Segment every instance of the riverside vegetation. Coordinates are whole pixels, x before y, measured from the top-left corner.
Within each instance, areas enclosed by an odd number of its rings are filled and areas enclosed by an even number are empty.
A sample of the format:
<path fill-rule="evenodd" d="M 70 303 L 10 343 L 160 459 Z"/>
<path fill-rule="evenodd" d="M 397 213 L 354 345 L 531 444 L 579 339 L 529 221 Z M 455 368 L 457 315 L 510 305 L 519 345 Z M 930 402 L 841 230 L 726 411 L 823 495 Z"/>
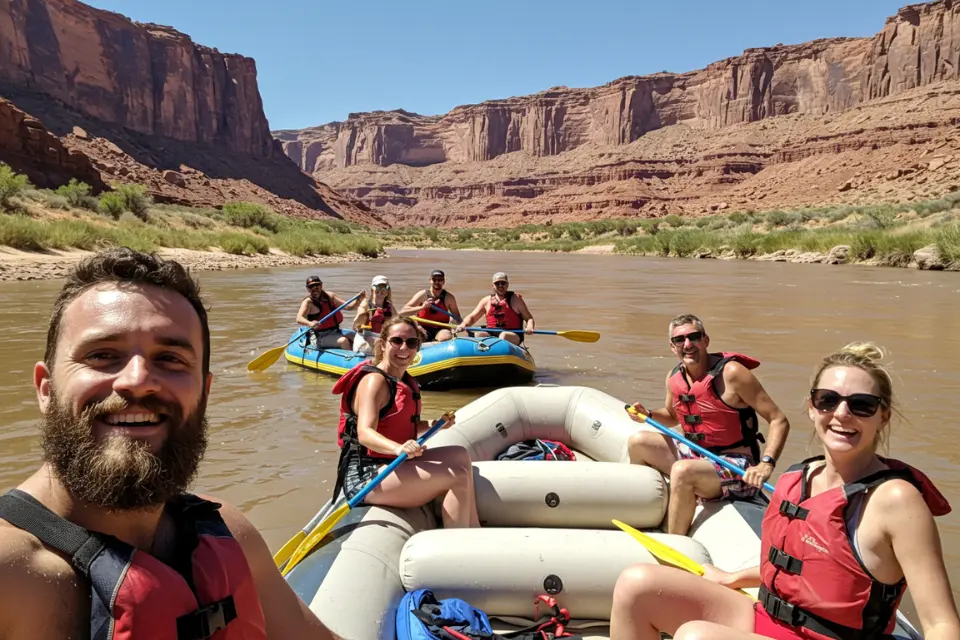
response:
<path fill-rule="evenodd" d="M 88 185 L 74 180 L 56 190 L 34 189 L 24 177 L 0 162 L 0 245 L 31 251 L 74 248 L 91 250 L 107 246 L 127 246 L 144 251 L 166 247 L 205 250 L 216 248 L 234 255 L 268 254 L 272 249 L 296 256 L 327 256 L 353 253 L 368 257 L 380 256 L 384 247 L 397 247 L 574 252 L 601 245 L 616 253 L 668 257 L 707 257 L 788 260 L 804 262 L 854 262 L 902 267 L 918 261 L 916 254 L 926 252 L 924 268 L 960 269 L 960 190 L 938 199 L 910 203 L 808 208 L 784 211 L 719 213 L 694 219 L 671 215 L 655 219 L 616 219 L 550 224 L 529 224 L 507 229 L 447 229 L 404 227 L 377 232 L 344 220 L 306 221 L 279 216 L 262 204 L 243 202 L 227 203 L 219 210 L 152 203 L 141 185 L 123 185 L 94 198 Z"/>
<path fill-rule="evenodd" d="M 413 227 L 393 229 L 379 234 L 387 246 L 440 247 L 456 249 L 527 250 L 575 252 L 597 245 L 604 245 L 614 253 L 669 257 L 706 257 L 792 260 L 802 262 L 855 262 L 891 266 L 907 266 L 916 260 L 915 253 L 927 251 L 926 267 L 960 269 L 960 190 L 938 199 L 911 203 L 807 208 L 784 211 L 719 213 L 697 218 L 682 218 L 676 214 L 654 219 L 617 219 L 551 224 L 530 224 L 508 229 L 441 229 Z"/>
<path fill-rule="evenodd" d="M 294 219 L 278 215 L 262 204 L 243 202 L 228 203 L 218 210 L 153 203 L 141 185 L 122 185 L 95 198 L 89 186 L 75 179 L 55 190 L 33 189 L 26 176 L 13 172 L 8 165 L 0 164 L 0 244 L 25 251 L 56 249 L 94 250 L 110 246 L 126 246 L 137 250 L 152 251 L 162 248 L 179 248 L 206 251 L 217 249 L 236 255 L 268 254 L 274 249 L 297 257 L 352 254 L 375 258 L 383 252 L 380 241 L 351 224 L 341 221 L 313 221 Z"/>

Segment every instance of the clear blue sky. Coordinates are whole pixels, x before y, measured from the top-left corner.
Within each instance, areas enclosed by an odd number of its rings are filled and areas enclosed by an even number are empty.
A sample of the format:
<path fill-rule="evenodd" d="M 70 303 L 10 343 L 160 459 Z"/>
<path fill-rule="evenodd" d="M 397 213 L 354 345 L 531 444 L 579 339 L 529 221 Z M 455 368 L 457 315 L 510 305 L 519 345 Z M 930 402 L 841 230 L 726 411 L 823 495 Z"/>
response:
<path fill-rule="evenodd" d="M 345 119 L 350 112 L 400 108 L 424 114 L 443 114 L 458 105 L 537 92 L 555 86 L 585 87 L 603 84 L 619 77 L 662 71 L 686 72 L 757 46 L 797 43 L 821 37 L 874 35 L 906 0 L 657 0 L 421 0 L 92 0 L 89 4 L 125 14 L 135 20 L 170 25 L 190 35 L 198 43 L 255 58 L 266 113 L 272 129 L 300 128 Z"/>

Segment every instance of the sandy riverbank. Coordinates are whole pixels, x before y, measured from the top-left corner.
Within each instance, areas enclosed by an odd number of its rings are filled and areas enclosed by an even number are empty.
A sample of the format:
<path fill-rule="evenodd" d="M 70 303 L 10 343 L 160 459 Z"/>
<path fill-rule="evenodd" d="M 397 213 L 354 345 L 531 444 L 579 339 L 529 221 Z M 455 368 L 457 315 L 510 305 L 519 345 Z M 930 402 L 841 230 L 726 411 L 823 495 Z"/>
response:
<path fill-rule="evenodd" d="M 200 251 L 176 248 L 172 249 L 164 248 L 157 252 L 161 257 L 175 259 L 192 270 L 201 271 L 253 268 L 270 268 L 274 267 L 338 263 L 371 260 L 358 254 L 347 254 L 332 256 L 299 257 L 273 249 L 269 254 L 258 254 L 253 256 L 235 255 L 220 251 Z M 94 252 L 77 250 L 51 250 L 44 252 L 27 252 L 0 246 L 0 282 L 63 278 L 77 262 Z"/>

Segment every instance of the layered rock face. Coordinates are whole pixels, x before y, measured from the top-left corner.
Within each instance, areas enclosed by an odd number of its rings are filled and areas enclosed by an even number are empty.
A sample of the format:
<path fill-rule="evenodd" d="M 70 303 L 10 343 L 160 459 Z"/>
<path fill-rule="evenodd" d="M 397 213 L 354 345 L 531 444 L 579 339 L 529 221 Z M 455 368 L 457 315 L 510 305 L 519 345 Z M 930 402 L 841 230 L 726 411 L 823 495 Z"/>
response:
<path fill-rule="evenodd" d="M 539 94 L 458 107 L 443 116 L 422 116 L 403 111 L 352 114 L 346 121 L 298 131 L 275 131 L 288 156 L 309 172 L 373 207 L 382 207 L 387 218 L 401 224 L 455 224 L 481 221 L 494 216 L 519 221 L 554 216 L 656 215 L 666 209 L 688 214 L 709 210 L 723 190 L 775 164 L 790 163 L 833 150 L 908 143 L 912 135 L 889 134 L 869 139 L 857 132 L 856 115 L 844 120 L 837 139 L 829 143 L 833 118 L 899 95 L 913 101 L 923 87 L 956 82 L 960 60 L 960 2 L 942 0 L 902 8 L 874 38 L 818 40 L 805 44 L 754 49 L 691 73 L 622 78 L 601 87 L 588 89 L 555 88 Z M 786 116 L 802 119 L 802 133 L 811 143 L 784 135 L 784 128 L 769 123 Z M 924 108 L 935 122 L 936 135 L 949 135 L 950 121 Z M 897 100 L 889 100 L 882 109 L 893 115 L 886 127 L 899 128 Z M 761 206 L 766 203 L 731 197 L 731 206 Z M 665 191 L 660 181 L 688 181 Z M 934 100 L 952 101 L 938 88 Z M 727 139 L 733 147 L 713 146 L 719 139 Z M 913 138 L 928 142 L 930 131 Z"/>
<path fill-rule="evenodd" d="M 0 4 L 0 82 L 52 96 L 83 114 L 143 134 L 162 136 L 181 141 L 209 143 L 260 157 L 269 157 L 275 152 L 258 90 L 255 61 L 239 55 L 225 54 L 197 44 L 178 31 L 160 25 L 135 23 L 123 16 L 91 7 L 74 0 L 7 0 Z"/>
<path fill-rule="evenodd" d="M 230 200 L 250 200 L 266 203 L 285 214 L 305 218 L 340 217 L 379 226 L 384 223 L 362 204 L 342 196 L 302 171 L 285 156 L 279 143 L 271 137 L 258 89 L 254 60 L 196 44 L 186 35 L 166 26 L 135 23 L 120 15 L 90 7 L 75 0 L 0 0 L 0 94 L 16 107 L 12 112 L 0 106 L 0 160 L 28 173 L 36 185 L 54 187 L 74 176 L 100 189 L 109 183 L 134 182 L 145 185 L 157 201 L 214 207 Z"/>
<path fill-rule="evenodd" d="M 106 186 L 89 158 L 81 152 L 67 148 L 58 137 L 48 132 L 41 122 L 0 97 L 0 157 L 18 173 L 25 173 L 34 185 L 43 188 L 52 188 L 65 183 L 74 177 L 92 186 L 95 193 L 102 191 Z"/>

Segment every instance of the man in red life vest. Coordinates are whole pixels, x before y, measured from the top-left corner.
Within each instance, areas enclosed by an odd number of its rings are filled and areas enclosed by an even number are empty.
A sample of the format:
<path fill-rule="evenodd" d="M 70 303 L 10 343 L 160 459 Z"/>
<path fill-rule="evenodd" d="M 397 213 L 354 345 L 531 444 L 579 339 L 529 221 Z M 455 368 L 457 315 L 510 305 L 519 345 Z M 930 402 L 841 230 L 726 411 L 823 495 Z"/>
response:
<path fill-rule="evenodd" d="M 685 445 L 654 431 L 637 431 L 627 440 L 630 463 L 650 466 L 670 477 L 670 495 L 667 520 L 669 533 L 685 535 L 691 526 L 698 498 L 706 500 L 749 498 L 756 494 L 771 475 L 784 446 L 789 430 L 789 422 L 750 370 L 760 365 L 758 360 L 736 353 L 708 353 L 709 339 L 702 323 L 696 316 L 685 314 L 672 319 L 669 326 L 670 347 L 681 362 L 667 375 L 665 408 L 648 411 L 638 402 L 633 407 L 667 427 L 681 426 L 687 439 L 707 449 L 746 471 L 743 478 L 694 452 Z M 769 440 L 761 458 L 758 442 L 764 442 L 757 423 L 757 414 L 769 423 Z"/>
<path fill-rule="evenodd" d="M 401 316 L 413 316 L 447 324 L 458 321 L 461 317 L 455 296 L 445 289 L 445 273 L 441 270 L 433 270 L 430 275 L 430 287 L 416 293 L 401 311 Z M 453 334 L 450 330 L 426 324 L 420 324 L 421 328 L 426 332 L 428 342 L 449 340 L 453 338 Z M 437 309 L 448 311 L 450 315 Z"/>
<path fill-rule="evenodd" d="M 261 535 L 235 506 L 186 493 L 207 445 L 206 403 L 211 385 L 209 324 L 197 284 L 180 264 L 120 247 L 98 254 L 80 264 L 68 278 L 54 304 L 43 361 L 36 364 L 32 374 L 41 413 L 42 467 L 0 499 L 0 634 L 4 640 L 136 640 L 140 638 L 238 640 L 276 638 L 312 638 L 329 640 L 333 637 L 282 578 Z"/>
<path fill-rule="evenodd" d="M 493 334 L 517 345 L 522 344 L 526 335 L 535 331 L 535 321 L 523 299 L 520 295 L 509 290 L 509 281 L 506 272 L 497 272 L 492 279 L 494 287 L 493 293 L 481 299 L 477 306 L 455 329 L 455 333 L 459 333 L 482 317 L 486 319 L 485 328 L 508 329 Z M 474 334 L 479 337 L 487 337 L 490 333 L 481 331 Z"/>
<path fill-rule="evenodd" d="M 322 280 L 317 276 L 309 276 L 306 281 L 308 296 L 302 302 L 297 314 L 297 321 L 300 325 L 310 327 L 313 335 L 312 339 L 319 349 L 352 349 L 351 340 L 339 329 L 343 319 L 342 311 L 337 311 L 332 317 L 326 318 L 335 309 L 342 306 L 346 302 L 335 294 L 324 290 Z M 366 298 L 366 292 L 361 292 L 360 296 L 344 308 L 348 310 L 356 309 Z"/>

